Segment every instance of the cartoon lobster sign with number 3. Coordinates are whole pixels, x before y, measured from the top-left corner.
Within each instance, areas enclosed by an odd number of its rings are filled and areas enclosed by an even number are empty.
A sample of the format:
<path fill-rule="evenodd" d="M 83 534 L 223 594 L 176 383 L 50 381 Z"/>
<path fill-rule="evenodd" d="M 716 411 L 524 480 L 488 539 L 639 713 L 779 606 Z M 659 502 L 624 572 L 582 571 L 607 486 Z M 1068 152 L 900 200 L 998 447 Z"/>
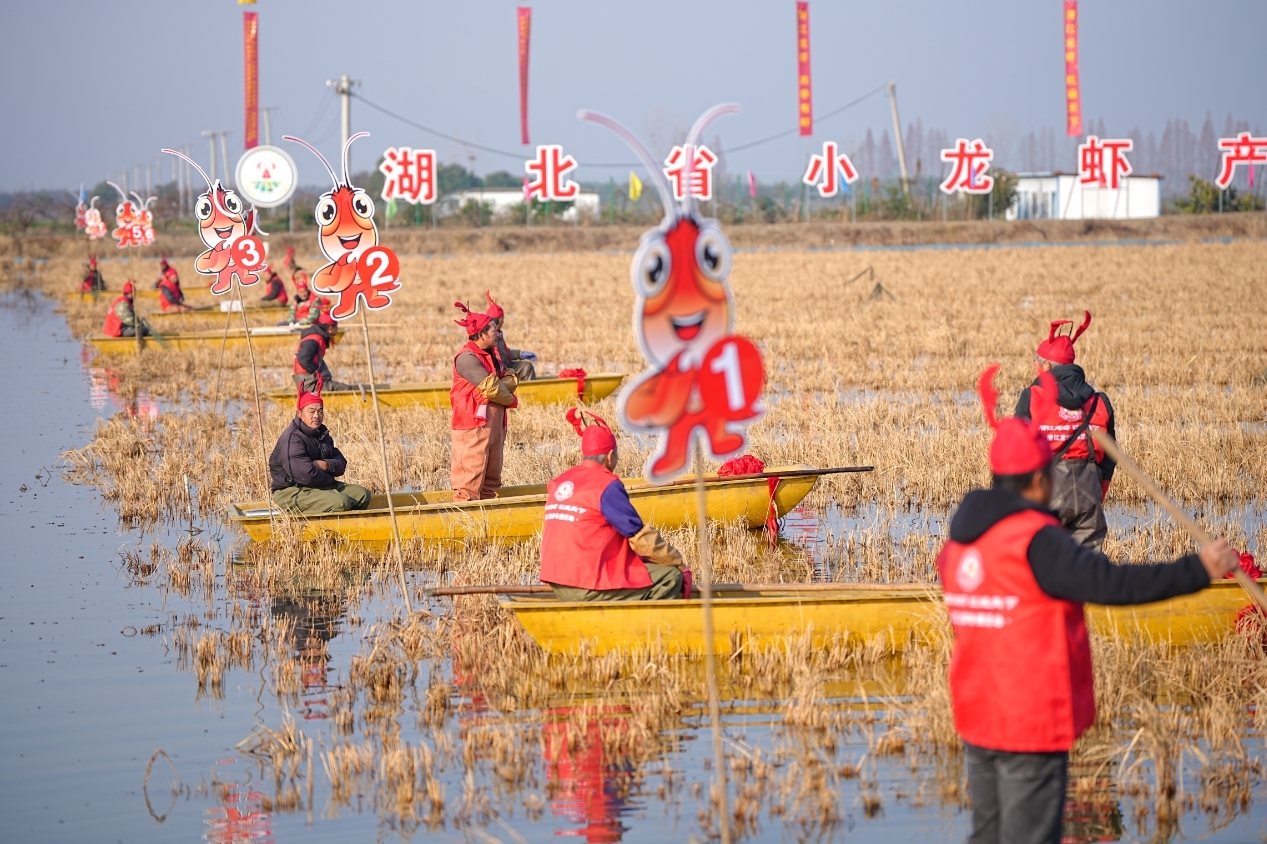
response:
<path fill-rule="evenodd" d="M 621 397 L 618 411 L 624 426 L 663 431 L 660 446 L 647 461 L 645 471 L 650 482 L 665 482 L 688 469 L 692 444 L 698 437 L 712 459 L 721 459 L 739 453 L 747 444 L 745 427 L 765 413 L 760 398 L 765 378 L 760 353 L 749 339 L 734 334 L 734 301 L 729 282 L 733 251 L 716 221 L 699 216 L 691 190 L 680 207 L 676 207 L 666 177 L 641 141 L 613 118 L 582 110 L 578 118 L 603 125 L 620 135 L 645 164 L 666 210 L 662 225 L 644 234 L 632 263 L 631 278 L 635 293 L 634 330 L 641 352 L 651 368 L 639 375 Z M 694 159 L 693 148 L 708 125 L 721 116 L 739 111 L 736 105 L 718 105 L 704 113 L 693 126 L 684 145 L 688 162 Z M 689 171 L 686 184 L 694 184 Z"/>
<path fill-rule="evenodd" d="M 345 319 L 357 313 L 358 299 L 363 299 L 368 309 L 376 310 L 388 307 L 392 301 L 389 294 L 400 288 L 398 260 L 392 251 L 378 245 L 378 235 L 374 219 L 374 205 L 367 192 L 351 185 L 348 170 L 348 150 L 354 141 L 369 134 L 362 132 L 351 136 L 343 148 L 343 178 L 341 182 L 322 154 L 305 141 L 293 136 L 283 136 L 284 140 L 301 144 L 314 153 L 325 166 L 335 186 L 320 197 L 314 212 L 320 229 L 320 247 L 329 262 L 314 273 L 310 286 L 318 293 L 337 294 L 340 299 L 330 313 L 336 319 Z"/>
<path fill-rule="evenodd" d="M 216 296 L 231 292 L 233 279 L 237 278 L 240 285 L 249 286 L 259 282 L 261 272 L 267 269 L 262 240 L 255 236 L 258 221 L 255 209 L 246 210 L 243 202 L 233 190 L 225 188 L 218 179 L 213 182 L 196 162 L 176 150 L 163 148 L 162 152 L 178 156 L 188 162 L 202 175 L 209 189 L 199 196 L 193 208 L 198 221 L 200 238 L 209 249 L 196 258 L 195 269 L 200 274 L 214 277 L 209 291 Z"/>

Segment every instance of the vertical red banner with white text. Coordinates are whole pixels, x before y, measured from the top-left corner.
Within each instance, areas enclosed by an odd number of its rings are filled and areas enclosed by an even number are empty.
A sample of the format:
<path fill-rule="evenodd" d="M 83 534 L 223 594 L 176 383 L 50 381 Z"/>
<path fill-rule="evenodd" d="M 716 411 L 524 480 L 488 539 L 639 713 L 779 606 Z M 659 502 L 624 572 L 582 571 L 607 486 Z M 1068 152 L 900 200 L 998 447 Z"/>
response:
<path fill-rule="evenodd" d="M 807 0 L 798 0 L 796 5 L 797 13 L 798 119 L 799 135 L 808 136 L 813 135 L 813 121 L 810 58 L 809 33 L 809 13 Z"/>
<path fill-rule="evenodd" d="M 517 7 L 517 30 L 519 73 L 520 114 L 521 122 L 521 144 L 529 144 L 528 99 L 529 48 L 530 40 L 531 16 L 531 7 Z"/>
<path fill-rule="evenodd" d="M 1079 136 L 1083 134 L 1082 119 L 1083 111 L 1081 103 L 1080 81 L 1078 62 L 1078 0 L 1065 0 L 1063 25 L 1064 31 L 1065 84 L 1067 119 L 1067 136 Z"/>
<path fill-rule="evenodd" d="M 244 147 L 249 150 L 259 144 L 258 129 L 259 120 L 258 109 L 258 14 L 254 12 L 243 12 L 244 31 L 244 78 L 245 82 L 244 95 L 245 116 Z"/>

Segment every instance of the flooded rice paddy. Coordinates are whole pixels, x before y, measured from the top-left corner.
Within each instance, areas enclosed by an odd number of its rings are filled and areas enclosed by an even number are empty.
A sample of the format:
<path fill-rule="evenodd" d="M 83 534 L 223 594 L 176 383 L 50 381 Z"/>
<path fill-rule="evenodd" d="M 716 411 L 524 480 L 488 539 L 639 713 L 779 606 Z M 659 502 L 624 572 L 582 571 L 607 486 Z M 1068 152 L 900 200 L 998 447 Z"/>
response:
<path fill-rule="evenodd" d="M 689 687 L 659 679 L 654 653 L 644 666 L 593 666 L 585 677 L 515 676 L 516 666 L 542 667 L 530 658 L 505 668 L 481 660 L 483 612 L 435 600 L 421 619 L 407 624 L 394 587 L 373 567 L 346 573 L 347 583 L 271 585 L 243 576 L 234 562 L 241 538 L 217 519 L 190 515 L 148 532 L 126 529 L 93 488 L 64 482 L 58 455 L 89 442 L 96 419 L 121 412 L 151 422 L 166 409 L 143 394 L 120 402 L 107 370 L 94 369 L 48 300 L 17 292 L 0 298 L 0 354 L 11 374 L 0 409 L 0 518 L 5 576 L 0 584 L 0 790 L 6 841 L 332 841 L 377 840 L 658 842 L 704 840 L 717 828 L 709 795 L 713 777 L 705 707 Z M 910 665 L 882 661 L 832 666 L 831 683 L 800 675 L 766 686 L 756 664 L 723 674 L 723 713 L 733 809 L 743 841 L 961 841 L 968 830 L 961 757 L 924 741 L 928 715 L 912 711 Z M 1232 783 L 1180 754 L 1178 813 L 1161 825 L 1147 812 L 1149 764 L 1121 756 L 1075 771 L 1066 812 L 1066 841 L 1169 840 L 1261 841 L 1267 822 L 1260 803 L 1243 799 L 1243 781 L 1261 791 L 1257 736 L 1247 727 L 1252 756 Z M 944 513 L 829 507 L 795 511 L 781 524 L 782 541 L 808 554 L 818 578 L 836 579 L 861 543 L 905 543 L 907 565 L 864 574 L 872 580 L 923 580 Z M 1262 512 L 1247 507 L 1242 514 L 1249 535 L 1262 534 Z M 1109 518 L 1156 519 L 1152 511 L 1122 511 Z"/>

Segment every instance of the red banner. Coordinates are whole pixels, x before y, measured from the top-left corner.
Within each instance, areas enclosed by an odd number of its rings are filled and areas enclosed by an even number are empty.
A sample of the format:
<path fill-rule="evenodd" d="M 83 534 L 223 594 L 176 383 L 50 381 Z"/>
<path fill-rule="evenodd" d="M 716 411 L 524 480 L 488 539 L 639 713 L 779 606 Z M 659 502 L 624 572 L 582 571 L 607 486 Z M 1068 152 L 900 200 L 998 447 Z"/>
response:
<path fill-rule="evenodd" d="M 1077 0 L 1064 0 L 1064 22 L 1065 87 L 1067 114 L 1067 136 L 1079 136 L 1083 134 L 1081 97 L 1078 64 L 1078 7 Z"/>
<path fill-rule="evenodd" d="M 521 144 L 529 144 L 528 111 L 528 85 L 529 51 L 531 19 L 531 7 L 518 7 L 518 38 L 519 84 L 521 123 Z"/>
<path fill-rule="evenodd" d="M 245 115 L 244 148 L 249 150 L 259 144 L 258 129 L 259 122 L 258 105 L 258 14 L 254 12 L 243 12 L 244 31 L 244 68 L 245 88 L 244 93 Z"/>
<path fill-rule="evenodd" d="M 798 70 L 798 117 L 799 135 L 804 136 L 813 135 L 813 125 L 809 36 L 809 16 L 807 0 L 797 0 L 797 48 Z"/>

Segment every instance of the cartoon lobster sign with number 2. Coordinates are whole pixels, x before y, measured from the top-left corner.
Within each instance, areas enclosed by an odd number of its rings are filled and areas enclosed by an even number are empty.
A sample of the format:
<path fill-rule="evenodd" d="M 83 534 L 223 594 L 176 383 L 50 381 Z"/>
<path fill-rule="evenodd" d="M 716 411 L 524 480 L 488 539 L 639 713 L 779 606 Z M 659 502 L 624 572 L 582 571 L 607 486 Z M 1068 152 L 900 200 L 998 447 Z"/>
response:
<path fill-rule="evenodd" d="M 665 482 L 688 469 L 692 444 L 698 437 L 712 459 L 721 459 L 739 453 L 747 444 L 745 427 L 765 413 L 760 398 L 765 377 L 759 349 L 748 339 L 734 334 L 734 301 L 729 282 L 733 251 L 716 221 L 699 216 L 692 191 L 678 208 L 664 174 L 641 141 L 613 118 L 582 110 L 577 117 L 606 126 L 621 136 L 645 165 L 667 212 L 660 226 L 644 234 L 633 260 L 630 277 L 635 291 L 634 332 L 642 353 L 651 368 L 639 375 L 621 397 L 618 412 L 627 427 L 662 431 L 661 445 L 648 460 L 644 471 L 651 482 Z M 688 162 L 694 158 L 692 151 L 706 127 L 719 117 L 739 111 L 735 105 L 718 105 L 704 113 L 693 126 L 684 145 Z"/>
<path fill-rule="evenodd" d="M 367 192 L 351 185 L 348 170 L 348 150 L 354 141 L 369 134 L 362 132 L 351 136 L 343 148 L 343 178 L 341 182 L 322 154 L 305 141 L 293 136 L 283 136 L 284 140 L 299 143 L 314 153 L 326 167 L 335 186 L 320 197 L 314 212 L 320 229 L 320 247 L 329 262 L 314 273 L 310 286 L 318 293 L 338 295 L 339 301 L 330 312 L 335 319 L 345 319 L 357 313 L 358 301 L 363 299 L 368 310 L 387 308 L 392 302 L 389 294 L 400 288 L 398 259 L 390 249 L 378 245 L 378 235 L 374 220 L 374 205 Z"/>
<path fill-rule="evenodd" d="M 233 190 L 225 188 L 218 179 L 213 182 L 196 162 L 176 150 L 162 149 L 164 153 L 178 156 L 188 162 L 202 175 L 209 189 L 199 196 L 194 207 L 201 239 L 209 249 L 196 258 L 195 269 L 200 274 L 214 277 L 209 291 L 216 296 L 231 292 L 233 279 L 237 278 L 239 285 L 249 286 L 259 282 L 261 273 L 267 268 L 262 240 L 255 236 L 258 221 L 255 209 L 246 210 L 243 202 Z"/>

